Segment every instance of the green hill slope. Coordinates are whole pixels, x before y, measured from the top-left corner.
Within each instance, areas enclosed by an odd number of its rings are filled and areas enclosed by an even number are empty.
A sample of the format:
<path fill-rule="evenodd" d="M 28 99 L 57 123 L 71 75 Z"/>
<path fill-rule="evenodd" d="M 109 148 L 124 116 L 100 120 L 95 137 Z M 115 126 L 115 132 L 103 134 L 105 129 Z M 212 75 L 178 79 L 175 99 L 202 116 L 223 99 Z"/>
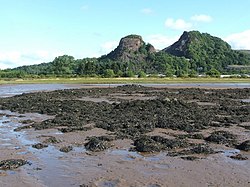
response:
<path fill-rule="evenodd" d="M 232 50 L 229 44 L 217 37 L 212 36 L 206 33 L 201 33 L 197 31 L 192 31 L 188 32 L 184 32 L 178 41 L 172 45 L 162 50 L 166 53 L 181 57 L 184 57 L 190 60 L 191 69 L 198 70 L 204 72 L 208 71 L 209 69 L 214 68 L 222 72 L 228 71 L 227 70 L 228 65 L 250 65 L 250 55 L 246 53 L 240 51 Z"/>

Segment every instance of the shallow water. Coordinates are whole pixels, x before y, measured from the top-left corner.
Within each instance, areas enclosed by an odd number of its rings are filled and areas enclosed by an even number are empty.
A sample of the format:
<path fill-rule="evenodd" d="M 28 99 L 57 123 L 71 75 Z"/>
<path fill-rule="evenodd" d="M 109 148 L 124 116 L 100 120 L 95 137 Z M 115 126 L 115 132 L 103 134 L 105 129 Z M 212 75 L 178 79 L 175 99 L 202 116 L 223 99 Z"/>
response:
<path fill-rule="evenodd" d="M 17 84 L 15 85 L 0 85 L 0 97 L 4 97 L 22 94 L 25 93 L 41 91 L 49 91 L 66 89 L 77 88 L 87 88 L 98 87 L 102 88 L 109 87 L 113 87 L 122 86 L 126 84 Z M 175 84 L 140 84 L 140 85 L 148 87 L 164 87 L 169 88 L 194 88 L 192 87 L 201 88 L 250 88 L 250 83 L 177 83 Z"/>
<path fill-rule="evenodd" d="M 243 102 L 250 103 L 250 99 L 242 99 L 241 101 Z"/>
<path fill-rule="evenodd" d="M 250 88 L 250 83 L 177 83 L 159 84 L 154 84 L 148 83 L 150 84 L 137 84 L 140 85 L 148 87 L 159 87 L 180 88 L 194 88 L 192 87 L 199 88 Z M 122 86 L 126 84 L 81 84 L 81 87 L 113 87 Z"/>
<path fill-rule="evenodd" d="M 61 89 L 65 89 L 70 88 L 68 85 L 64 84 L 18 84 L 16 85 L 0 85 L 0 97 L 4 97 L 18 95 L 25 93 L 40 91 L 49 91 Z"/>

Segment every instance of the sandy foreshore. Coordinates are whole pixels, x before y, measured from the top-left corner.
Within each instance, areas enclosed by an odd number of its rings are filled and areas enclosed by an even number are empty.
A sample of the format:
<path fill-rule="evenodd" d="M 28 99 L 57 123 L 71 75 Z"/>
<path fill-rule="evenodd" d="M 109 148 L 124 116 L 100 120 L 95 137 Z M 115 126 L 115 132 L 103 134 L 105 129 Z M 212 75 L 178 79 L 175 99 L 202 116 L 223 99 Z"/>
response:
<path fill-rule="evenodd" d="M 242 91 L 238 90 L 233 91 L 178 89 L 174 90 L 166 88 L 134 88 L 128 89 L 124 87 L 119 90 L 104 92 L 94 88 L 88 89 L 81 93 L 73 90 L 56 92 L 46 95 L 45 99 L 50 101 L 51 106 L 60 105 L 62 109 L 70 112 L 77 123 L 81 124 L 82 119 L 79 111 L 85 111 L 86 124 L 82 127 L 69 125 L 70 121 L 64 120 L 57 113 L 56 107 L 50 107 L 48 111 L 41 108 L 44 114 L 37 114 L 38 110 L 35 108 L 44 96 L 42 93 L 21 96 L 15 99 L 4 99 L 0 101 L 2 109 L 5 107 L 20 113 L 12 113 L 7 110 L 1 110 L 0 125 L 1 136 L 0 141 L 0 160 L 13 159 L 24 159 L 30 163 L 13 170 L 0 170 L 0 186 L 102 186 L 146 186 L 150 187 L 167 186 L 246 186 L 250 185 L 249 175 L 250 171 L 250 152 L 237 149 L 237 145 L 249 139 L 250 129 L 249 131 L 250 122 L 247 115 L 250 107 L 248 102 L 241 102 L 242 99 L 249 99 L 249 90 Z M 148 103 L 156 99 L 164 99 L 165 107 L 182 107 L 175 101 L 182 100 L 188 103 L 185 107 L 194 107 L 182 112 L 185 117 L 187 111 L 194 112 L 196 107 L 202 112 L 208 110 L 213 120 L 217 119 L 216 123 L 212 122 L 203 127 L 197 126 L 202 129 L 176 129 L 171 126 L 156 127 L 143 131 L 135 131 L 131 132 L 122 127 L 112 130 L 101 126 L 98 120 L 106 121 L 103 117 L 91 119 L 87 112 L 73 102 L 64 106 L 63 103 L 72 100 L 90 104 L 85 107 L 92 106 L 91 110 L 95 110 L 98 116 L 103 109 L 110 111 L 109 107 L 119 107 L 123 110 L 125 106 L 129 106 L 132 112 L 134 106 Z M 148 141 L 156 142 L 156 138 L 151 141 L 150 137 L 162 137 L 164 141 L 174 140 L 182 144 L 179 148 L 165 148 L 161 142 L 148 145 L 144 142 L 143 147 L 136 147 L 134 143 L 146 137 Z M 215 131 L 226 132 L 233 136 L 219 143 L 209 141 L 209 136 Z M 85 148 L 90 141 L 89 137 L 103 137 L 102 141 L 98 142 L 104 150 L 92 151 Z M 200 145 L 215 151 L 213 153 L 199 152 L 189 152 Z M 39 143 L 45 144 L 49 146 L 38 150 L 31 146 Z M 47 120 L 51 126 L 42 129 L 40 123 Z M 151 146 L 153 152 L 140 152 L 136 149 L 145 149 Z M 220 117 L 211 115 L 211 110 L 221 111 Z M 104 108 L 100 111 L 96 107 L 100 105 L 101 101 L 109 101 L 102 104 Z M 241 154 L 245 160 L 229 158 Z M 69 152 L 62 152 L 61 148 L 73 147 Z M 193 138 L 196 133 L 202 134 L 201 138 Z M 205 119 L 208 114 L 204 113 L 200 117 Z M 233 111 L 243 116 L 237 118 Z M 65 106 L 72 106 L 73 108 L 66 109 Z M 49 119 L 56 119 L 56 124 Z M 43 102 L 44 109 L 48 105 Z M 34 110 L 36 114 L 32 114 L 30 110 Z M 229 106 L 224 110 L 222 106 Z M 138 116 L 134 112 L 131 116 Z M 147 117 L 142 113 L 140 117 Z M 211 94 L 206 98 L 205 94 Z M 234 117 L 228 117 L 229 113 Z M 175 109 L 177 115 L 179 110 Z M 141 120 L 142 124 L 147 122 Z M 193 124 L 185 120 L 188 124 Z M 17 132 L 13 130 L 19 128 Z"/>

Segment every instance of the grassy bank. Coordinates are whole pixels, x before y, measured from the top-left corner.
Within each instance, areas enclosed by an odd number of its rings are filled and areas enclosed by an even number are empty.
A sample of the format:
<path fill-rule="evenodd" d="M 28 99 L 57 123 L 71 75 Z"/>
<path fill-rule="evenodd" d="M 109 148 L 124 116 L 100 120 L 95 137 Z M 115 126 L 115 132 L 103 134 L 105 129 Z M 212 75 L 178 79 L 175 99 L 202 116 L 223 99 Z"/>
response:
<path fill-rule="evenodd" d="M 250 78 L 49 78 L 45 79 L 0 79 L 0 84 L 54 84 L 52 83 L 60 84 L 124 84 L 131 83 L 140 84 L 145 84 L 149 83 L 154 84 L 161 84 L 182 83 L 250 83 Z"/>

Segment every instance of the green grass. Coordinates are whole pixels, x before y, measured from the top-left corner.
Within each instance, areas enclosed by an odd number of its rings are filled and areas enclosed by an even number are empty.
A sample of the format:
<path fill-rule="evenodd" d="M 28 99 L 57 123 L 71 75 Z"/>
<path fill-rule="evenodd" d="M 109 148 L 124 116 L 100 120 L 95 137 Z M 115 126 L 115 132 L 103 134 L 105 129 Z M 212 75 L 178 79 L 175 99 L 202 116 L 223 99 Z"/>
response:
<path fill-rule="evenodd" d="M 7 79 L 9 80 L 4 79 L 0 79 L 0 84 L 51 84 L 55 83 L 56 84 L 129 84 L 133 83 L 138 84 L 161 84 L 182 83 L 250 83 L 250 78 L 49 78 L 45 79 Z"/>

